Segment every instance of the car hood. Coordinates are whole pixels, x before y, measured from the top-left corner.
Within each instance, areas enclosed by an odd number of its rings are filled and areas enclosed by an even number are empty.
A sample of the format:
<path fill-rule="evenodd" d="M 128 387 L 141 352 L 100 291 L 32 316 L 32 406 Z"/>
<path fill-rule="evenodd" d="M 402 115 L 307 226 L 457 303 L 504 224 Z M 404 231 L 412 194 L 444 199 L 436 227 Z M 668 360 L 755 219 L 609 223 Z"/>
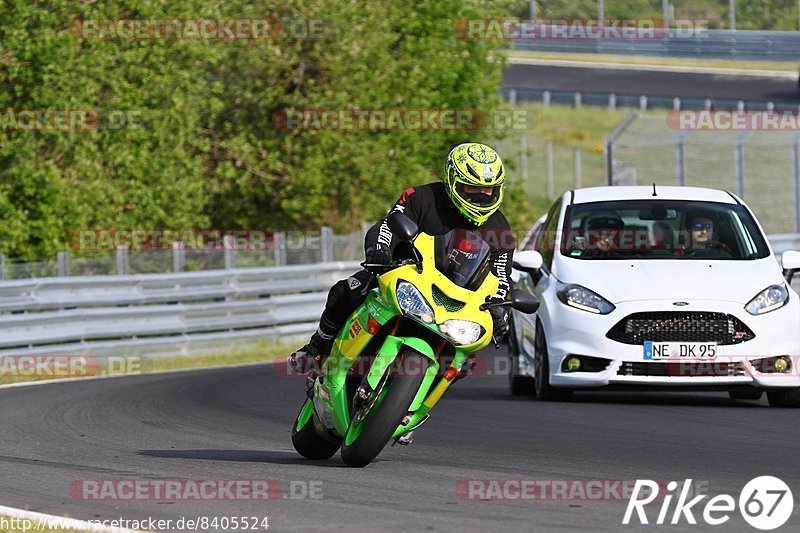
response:
<path fill-rule="evenodd" d="M 756 260 L 741 261 L 667 260 L 580 260 L 561 256 L 557 267 L 556 276 L 561 282 L 579 284 L 597 293 L 613 303 L 629 301 L 669 299 L 674 301 L 703 300 L 730 301 L 745 304 L 770 285 L 783 282 L 782 272 L 776 260 L 772 257 Z"/>

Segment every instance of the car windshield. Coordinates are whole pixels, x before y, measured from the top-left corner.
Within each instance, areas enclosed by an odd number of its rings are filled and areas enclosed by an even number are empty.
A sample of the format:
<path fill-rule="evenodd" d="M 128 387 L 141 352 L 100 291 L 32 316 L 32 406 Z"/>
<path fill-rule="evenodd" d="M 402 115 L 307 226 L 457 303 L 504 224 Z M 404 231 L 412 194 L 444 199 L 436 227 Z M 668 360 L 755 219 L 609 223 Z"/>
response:
<path fill-rule="evenodd" d="M 472 290 L 477 289 L 484 280 L 489 269 L 489 259 L 490 245 L 477 233 L 461 229 L 455 229 L 444 235 L 436 236 L 434 244 L 436 268 L 457 285 Z"/>
<path fill-rule="evenodd" d="M 586 260 L 633 259 L 737 260 L 759 259 L 769 256 L 767 244 L 753 217 L 743 205 L 695 201 L 663 200 L 638 200 L 598 202 L 572 205 L 568 208 L 561 237 L 561 254 L 567 257 Z"/>

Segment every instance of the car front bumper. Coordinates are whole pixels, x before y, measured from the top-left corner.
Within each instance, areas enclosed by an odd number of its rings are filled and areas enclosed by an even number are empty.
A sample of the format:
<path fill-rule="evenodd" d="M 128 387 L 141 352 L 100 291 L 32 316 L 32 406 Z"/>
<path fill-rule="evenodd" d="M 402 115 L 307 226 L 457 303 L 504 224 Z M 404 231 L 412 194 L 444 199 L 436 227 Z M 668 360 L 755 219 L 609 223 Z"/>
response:
<path fill-rule="evenodd" d="M 551 303 L 545 326 L 551 372 L 550 382 L 553 386 L 575 388 L 591 388 L 618 385 L 702 388 L 747 387 L 767 388 L 800 386 L 800 335 L 797 327 L 800 323 L 800 303 L 794 297 L 782 308 L 760 316 L 750 316 L 739 303 L 722 301 L 690 301 L 685 310 L 731 314 L 745 323 L 755 335 L 754 339 L 736 344 L 720 345 L 715 358 L 706 360 L 672 359 L 665 361 L 644 360 L 644 348 L 642 344 L 628 344 L 609 339 L 606 335 L 613 326 L 630 314 L 645 312 L 675 312 L 676 308 L 671 301 L 640 301 L 619 303 L 614 311 L 607 315 L 597 315 L 569 307 L 556 301 Z M 597 372 L 568 372 L 562 369 L 562 362 L 570 355 L 595 357 L 610 360 L 605 369 Z M 793 364 L 787 373 L 762 373 L 755 368 L 751 361 L 775 356 L 789 356 Z"/>

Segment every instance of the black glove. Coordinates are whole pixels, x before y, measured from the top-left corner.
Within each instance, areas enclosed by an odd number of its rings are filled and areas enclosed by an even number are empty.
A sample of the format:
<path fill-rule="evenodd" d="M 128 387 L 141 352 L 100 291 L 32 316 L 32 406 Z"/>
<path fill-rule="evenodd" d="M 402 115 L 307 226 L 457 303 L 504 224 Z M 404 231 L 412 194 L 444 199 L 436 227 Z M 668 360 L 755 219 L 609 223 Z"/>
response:
<path fill-rule="evenodd" d="M 378 244 L 370 247 L 366 250 L 366 263 L 372 265 L 391 265 L 392 257 L 388 247 L 382 244 Z"/>
<path fill-rule="evenodd" d="M 489 311 L 492 317 L 493 323 L 493 335 L 498 341 L 502 341 L 508 335 L 509 329 L 507 308 L 497 306 L 495 307 L 490 307 Z M 503 301 L 493 298 L 488 301 L 491 303 L 499 301 Z"/>

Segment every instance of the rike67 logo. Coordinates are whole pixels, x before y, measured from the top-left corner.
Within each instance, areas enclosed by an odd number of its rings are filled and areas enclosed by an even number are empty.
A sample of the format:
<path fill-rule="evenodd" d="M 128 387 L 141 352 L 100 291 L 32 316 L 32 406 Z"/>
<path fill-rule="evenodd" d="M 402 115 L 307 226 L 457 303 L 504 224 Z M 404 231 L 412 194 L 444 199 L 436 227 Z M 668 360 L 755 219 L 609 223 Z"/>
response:
<path fill-rule="evenodd" d="M 660 507 L 654 524 L 661 525 L 668 523 L 675 525 L 684 521 L 689 524 L 697 524 L 695 513 L 701 515 L 706 524 L 717 526 L 728 522 L 738 506 L 738 510 L 747 523 L 760 530 L 773 530 L 786 523 L 793 511 L 793 495 L 788 485 L 778 478 L 771 476 L 760 476 L 749 481 L 744 487 L 738 497 L 738 503 L 732 495 L 724 494 L 715 496 L 701 504 L 708 494 L 691 495 L 692 479 L 686 479 L 680 489 L 678 482 L 672 481 L 666 484 L 666 494 L 659 494 L 664 485 L 651 480 L 637 480 L 630 498 L 622 523 L 626 525 L 631 523 L 634 513 L 640 524 L 650 524 L 645 507 L 659 499 Z M 675 506 L 671 509 L 672 503 L 677 495 Z"/>

